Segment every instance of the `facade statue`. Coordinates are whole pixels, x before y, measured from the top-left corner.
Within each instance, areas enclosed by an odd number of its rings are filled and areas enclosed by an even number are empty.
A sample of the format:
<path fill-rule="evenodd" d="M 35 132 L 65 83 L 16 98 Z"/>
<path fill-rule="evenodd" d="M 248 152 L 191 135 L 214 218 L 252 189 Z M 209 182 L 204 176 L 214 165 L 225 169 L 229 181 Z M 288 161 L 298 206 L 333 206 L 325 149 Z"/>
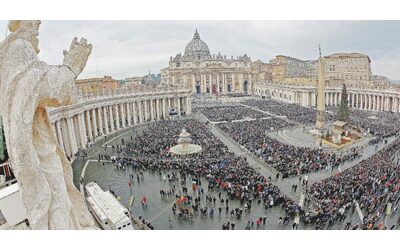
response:
<path fill-rule="evenodd" d="M 38 40 L 40 21 L 10 21 L 8 27 L 11 33 L 0 45 L 0 114 L 3 119 L 4 130 L 9 157 L 22 194 L 22 200 L 27 212 L 27 218 L 32 229 L 76 229 L 89 228 L 93 227 L 93 221 L 82 196 L 75 187 L 72 181 L 72 168 L 64 153 L 59 146 L 48 118 L 46 107 L 56 107 L 73 104 L 77 99 L 78 94 L 74 81 L 84 68 L 93 46 L 82 38 L 79 43 L 76 38 L 72 41 L 69 51 L 64 51 L 64 60 L 62 65 L 57 66 L 49 65 L 39 60 L 38 55 L 39 51 Z"/>

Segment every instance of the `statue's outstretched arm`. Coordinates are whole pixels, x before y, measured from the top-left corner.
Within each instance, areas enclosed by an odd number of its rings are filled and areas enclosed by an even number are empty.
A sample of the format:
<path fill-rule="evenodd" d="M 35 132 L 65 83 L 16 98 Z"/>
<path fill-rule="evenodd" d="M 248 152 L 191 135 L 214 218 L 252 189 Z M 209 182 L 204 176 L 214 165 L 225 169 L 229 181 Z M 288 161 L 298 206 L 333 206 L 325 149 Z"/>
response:
<path fill-rule="evenodd" d="M 47 66 L 48 70 L 44 80 L 48 84 L 45 84 L 46 88 L 44 91 L 45 95 L 43 95 L 39 106 L 51 106 L 53 107 L 61 105 L 69 105 L 76 102 L 78 98 L 78 91 L 74 81 L 80 73 L 81 73 L 85 66 L 92 49 L 92 45 L 87 43 L 86 39 L 82 38 L 79 43 L 76 38 L 74 38 L 71 44 L 69 51 L 64 51 L 64 58 L 63 65 L 59 66 Z"/>

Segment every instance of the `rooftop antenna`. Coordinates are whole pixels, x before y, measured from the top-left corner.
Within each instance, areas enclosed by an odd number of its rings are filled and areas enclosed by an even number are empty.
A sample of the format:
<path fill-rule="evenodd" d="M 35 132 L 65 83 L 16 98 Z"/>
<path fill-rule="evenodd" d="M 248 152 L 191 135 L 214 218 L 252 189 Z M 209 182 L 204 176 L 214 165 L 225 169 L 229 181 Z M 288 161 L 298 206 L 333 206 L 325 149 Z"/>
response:
<path fill-rule="evenodd" d="M 321 52 L 321 47 L 319 43 L 319 56 L 320 58 L 322 53 Z"/>

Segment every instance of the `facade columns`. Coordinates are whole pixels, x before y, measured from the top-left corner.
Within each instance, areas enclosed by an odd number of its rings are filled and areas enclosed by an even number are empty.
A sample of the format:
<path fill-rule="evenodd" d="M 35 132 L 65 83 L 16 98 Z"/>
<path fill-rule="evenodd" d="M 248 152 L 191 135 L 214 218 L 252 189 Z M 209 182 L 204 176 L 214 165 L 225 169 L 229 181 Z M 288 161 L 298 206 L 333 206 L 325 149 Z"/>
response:
<path fill-rule="evenodd" d="M 226 81 L 225 77 L 226 77 L 225 73 L 222 73 L 222 91 L 220 92 L 225 93 L 226 91 Z"/>
<path fill-rule="evenodd" d="M 208 74 L 209 82 L 209 93 L 212 94 L 212 81 L 213 75 L 212 74 Z"/>
<path fill-rule="evenodd" d="M 395 97 L 394 100 L 394 107 L 393 112 L 397 112 L 395 113 L 399 112 L 399 101 L 398 97 Z"/>
<path fill-rule="evenodd" d="M 235 75 L 236 74 L 232 73 L 232 82 L 231 86 L 232 84 L 231 88 L 231 92 L 235 92 Z"/>
<path fill-rule="evenodd" d="M 186 115 L 190 115 L 191 111 L 190 113 L 190 101 L 189 97 L 187 97 L 185 98 L 186 102 L 186 113 L 185 111 Z"/>
<path fill-rule="evenodd" d="M 217 93 L 221 92 L 220 91 L 220 81 L 219 72 L 216 76 L 217 82 Z"/>
<path fill-rule="evenodd" d="M 181 109 L 181 101 L 179 96 L 177 99 L 178 112 L 178 116 L 181 116 L 181 112 L 182 114 Z"/>
<path fill-rule="evenodd" d="M 162 109 L 163 119 L 166 119 L 166 100 L 164 97 L 162 100 Z"/>

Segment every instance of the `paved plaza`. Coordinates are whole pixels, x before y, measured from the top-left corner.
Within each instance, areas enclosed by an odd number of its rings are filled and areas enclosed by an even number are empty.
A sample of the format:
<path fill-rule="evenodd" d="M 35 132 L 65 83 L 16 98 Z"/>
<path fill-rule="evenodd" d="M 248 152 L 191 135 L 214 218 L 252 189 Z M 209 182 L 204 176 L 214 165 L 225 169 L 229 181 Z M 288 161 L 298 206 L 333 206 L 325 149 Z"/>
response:
<path fill-rule="evenodd" d="M 170 183 L 165 179 L 165 175 L 171 174 L 171 171 L 150 171 L 140 168 L 117 169 L 112 162 L 98 159 L 98 154 L 116 155 L 118 146 L 124 147 L 121 140 L 128 140 L 146 132 L 146 125 L 132 129 L 124 130 L 102 139 L 88 149 L 87 156 L 76 160 L 73 165 L 74 173 L 74 184 L 83 191 L 83 184 L 95 181 L 105 190 L 112 190 L 124 206 L 128 206 L 128 201 L 131 196 L 135 197 L 132 209 L 135 216 L 143 218 L 151 223 L 155 229 L 174 229 L 178 230 L 185 229 L 221 229 L 223 222 L 235 223 L 235 229 L 245 229 L 248 222 L 253 223 L 250 229 L 292 229 L 293 218 L 285 225 L 278 223 L 279 218 L 285 217 L 285 211 L 278 206 L 266 209 L 262 202 L 253 204 L 250 212 L 244 213 L 240 219 L 225 212 L 225 205 L 219 201 L 207 203 L 208 209 L 215 208 L 215 215 L 211 216 L 195 213 L 193 218 L 180 218 L 172 212 L 172 206 L 176 201 L 175 197 L 161 197 L 160 190 L 168 190 L 173 185 L 177 185 L 178 191 L 183 186 L 190 186 L 190 178 L 184 183 Z M 276 171 L 245 148 L 237 143 L 214 124 L 208 123 L 208 130 L 237 155 L 245 156 L 250 166 L 258 171 L 266 177 L 271 177 L 273 183 L 286 195 L 297 202 L 300 202 L 303 191 L 300 184 L 298 176 L 276 179 Z M 313 137 L 304 132 L 302 128 L 297 127 L 268 134 L 285 143 L 306 147 L 313 147 Z M 340 171 L 343 171 L 354 166 L 358 163 L 374 154 L 386 145 L 382 142 L 377 145 L 368 145 L 368 137 L 353 146 L 362 147 L 362 157 L 340 165 Z M 324 170 L 308 174 L 309 185 L 336 174 L 339 170 Z M 343 229 L 346 222 L 350 221 L 354 224 L 360 223 L 360 216 L 357 212 L 349 213 L 346 220 L 334 224 L 328 229 Z M 208 195 L 216 197 L 221 193 L 222 199 L 226 199 L 226 193 L 218 189 L 210 192 L 207 191 L 207 179 L 201 178 L 202 186 L 198 187 L 204 189 L 202 196 Z M 229 208 L 244 207 L 238 200 L 230 200 Z M 266 216 L 266 223 L 259 226 L 254 225 L 256 220 Z M 315 229 L 315 225 L 306 225 L 301 222 L 298 229 Z M 386 219 L 388 227 L 396 223 L 397 217 Z M 202 122 L 207 122 L 206 117 L 194 114 L 194 118 Z M 142 206 L 140 200 L 145 195 L 148 202 L 147 206 Z M 292 191 L 292 186 L 298 184 L 297 192 Z M 190 189 L 187 194 L 197 196 L 194 192 Z M 134 177 L 130 187 L 129 185 L 131 173 Z M 394 142 L 394 138 L 389 138 L 388 143 Z M 218 211 L 219 207 L 223 208 L 220 215 Z M 83 177 L 83 183 L 79 182 Z M 139 177 L 140 173 L 144 175 Z"/>

